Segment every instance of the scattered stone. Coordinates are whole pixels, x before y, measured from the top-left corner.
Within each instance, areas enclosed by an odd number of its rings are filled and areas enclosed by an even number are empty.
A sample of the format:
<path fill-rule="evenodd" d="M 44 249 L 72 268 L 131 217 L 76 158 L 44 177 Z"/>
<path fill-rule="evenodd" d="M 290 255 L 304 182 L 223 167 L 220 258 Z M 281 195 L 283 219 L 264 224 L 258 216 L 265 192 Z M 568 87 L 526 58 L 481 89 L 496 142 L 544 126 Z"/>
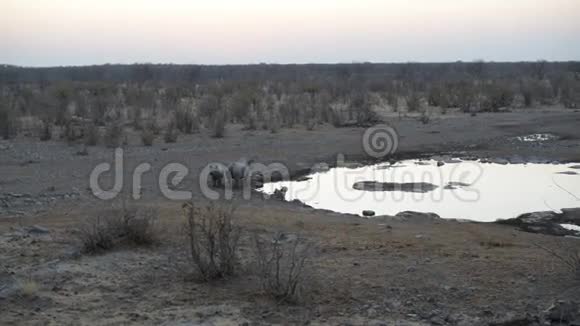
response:
<path fill-rule="evenodd" d="M 26 228 L 26 229 L 28 233 L 33 234 L 48 234 L 51 232 L 46 228 L 41 226 L 35 225 L 31 226 Z"/>
<path fill-rule="evenodd" d="M 362 212 L 363 216 L 368 217 L 370 217 L 375 216 L 375 212 L 371 210 L 365 210 Z"/>
<path fill-rule="evenodd" d="M 507 159 L 501 158 L 495 158 L 490 160 L 491 163 L 505 165 L 509 164 L 509 161 Z"/>
<path fill-rule="evenodd" d="M 446 164 L 442 161 L 438 161 L 437 164 L 438 167 L 444 166 Z"/>
<path fill-rule="evenodd" d="M 574 166 L 570 166 L 569 168 L 574 169 L 580 169 L 580 165 L 572 165 Z"/>

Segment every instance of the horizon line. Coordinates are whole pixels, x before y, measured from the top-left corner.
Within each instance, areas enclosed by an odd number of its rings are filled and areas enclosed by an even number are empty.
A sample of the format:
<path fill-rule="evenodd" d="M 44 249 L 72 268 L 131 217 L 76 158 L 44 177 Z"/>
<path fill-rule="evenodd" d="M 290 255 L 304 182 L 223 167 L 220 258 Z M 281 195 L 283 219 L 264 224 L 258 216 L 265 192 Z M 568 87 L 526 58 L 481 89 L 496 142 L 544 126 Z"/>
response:
<path fill-rule="evenodd" d="M 214 67 L 243 66 L 297 66 L 320 65 L 349 65 L 366 64 L 375 65 L 418 64 L 445 64 L 468 63 L 491 63 L 498 64 L 521 63 L 534 63 L 538 62 L 557 63 L 565 63 L 580 62 L 580 59 L 558 60 L 547 60 L 542 58 L 534 60 L 509 60 L 501 61 L 478 59 L 471 60 L 439 61 L 386 61 L 382 62 L 374 61 L 329 62 L 286 63 L 267 62 L 249 63 L 208 64 L 202 63 L 181 63 L 143 62 L 121 63 L 110 63 L 80 64 L 44 66 L 24 65 L 18 65 L 6 63 L 0 63 L 0 67 L 8 67 L 30 69 L 72 68 L 96 67 L 101 66 L 136 66 L 140 65 L 163 66 L 191 66 Z"/>

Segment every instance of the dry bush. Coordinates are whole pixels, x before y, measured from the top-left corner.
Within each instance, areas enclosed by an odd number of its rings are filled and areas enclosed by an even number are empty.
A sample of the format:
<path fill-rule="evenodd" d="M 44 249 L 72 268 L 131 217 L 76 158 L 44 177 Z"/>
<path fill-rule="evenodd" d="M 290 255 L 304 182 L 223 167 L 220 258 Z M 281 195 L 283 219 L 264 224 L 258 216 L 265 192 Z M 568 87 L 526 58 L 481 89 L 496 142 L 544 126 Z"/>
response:
<path fill-rule="evenodd" d="M 157 226 L 157 216 L 155 211 L 148 211 L 140 212 L 135 210 L 122 209 L 124 210 L 113 210 L 90 218 L 79 227 L 78 237 L 81 243 L 81 251 L 88 254 L 94 254 L 110 250 L 121 245 L 133 245 L 142 246 L 153 245 L 159 241 L 159 230 Z"/>
<path fill-rule="evenodd" d="M 398 110 L 398 99 L 397 95 L 392 92 L 389 92 L 386 96 L 386 100 L 389 105 L 390 106 L 391 106 L 394 112 L 397 112 Z"/>
<path fill-rule="evenodd" d="M 143 130 L 141 133 L 141 139 L 144 146 L 152 146 L 155 138 L 155 135 L 152 130 L 146 129 L 148 130 Z"/>
<path fill-rule="evenodd" d="M 85 132 L 81 125 L 71 120 L 69 120 L 64 123 L 64 126 L 61 133 L 60 138 L 65 140 L 70 144 L 71 144 L 75 143 L 84 138 L 84 134 Z"/>
<path fill-rule="evenodd" d="M 189 134 L 198 133 L 200 130 L 200 125 L 198 117 L 190 110 L 178 110 L 175 114 L 176 126 L 179 131 L 185 134 Z"/>
<path fill-rule="evenodd" d="M 39 291 L 40 291 L 41 287 L 39 283 L 30 277 L 23 278 L 15 278 L 16 284 L 17 295 L 23 298 L 33 298 L 37 297 Z"/>
<path fill-rule="evenodd" d="M 165 143 L 176 143 L 178 139 L 178 131 L 176 127 L 176 123 L 172 120 L 168 125 L 166 130 L 164 134 L 164 139 Z"/>
<path fill-rule="evenodd" d="M 108 127 L 106 131 L 105 138 L 105 145 L 110 148 L 116 148 L 121 146 L 124 139 L 124 132 L 123 127 L 122 125 L 118 123 L 114 123 L 114 124 Z"/>
<path fill-rule="evenodd" d="M 546 252 L 553 257 L 562 264 L 564 268 L 568 269 L 573 279 L 580 284 L 580 246 L 577 240 L 571 239 L 560 239 L 554 243 L 551 247 L 544 246 L 536 243 L 535 246 L 541 249 Z"/>
<path fill-rule="evenodd" d="M 580 107 L 580 91 L 578 91 L 580 88 L 580 82 L 579 85 L 575 87 L 570 87 L 562 88 L 561 95 L 561 101 L 565 108 L 575 109 L 579 107 Z"/>
<path fill-rule="evenodd" d="M 307 271 L 309 260 L 311 256 L 311 246 L 302 239 L 298 237 L 293 239 L 280 233 L 269 239 L 265 239 L 255 236 L 255 253 L 257 274 L 260 279 L 263 291 L 271 296 L 279 302 L 295 303 L 303 300 L 305 275 Z"/>
<path fill-rule="evenodd" d="M 47 120 L 43 120 L 42 124 L 39 137 L 40 141 L 47 141 L 52 139 L 52 136 L 53 130 L 51 122 Z"/>
<path fill-rule="evenodd" d="M 343 111 L 338 108 L 332 108 L 329 113 L 330 117 L 330 121 L 333 126 L 337 128 L 343 127 L 344 126 L 346 122 L 346 118 L 344 116 Z"/>
<path fill-rule="evenodd" d="M 87 146 L 96 146 L 98 142 L 99 138 L 99 130 L 97 126 L 93 123 L 92 123 L 85 125 L 84 144 Z"/>
<path fill-rule="evenodd" d="M 184 204 L 184 211 L 187 220 L 186 227 L 186 231 L 191 260 L 203 280 L 209 281 L 234 275 L 238 261 L 238 257 L 237 253 L 240 236 L 240 228 L 233 223 L 234 211 L 234 207 L 224 207 L 211 203 L 203 207 L 196 207 L 191 204 Z"/>
<path fill-rule="evenodd" d="M 306 123 L 306 128 L 308 131 L 312 131 L 316 128 L 317 122 L 315 119 L 308 119 Z"/>
<path fill-rule="evenodd" d="M 406 97 L 406 101 L 407 107 L 408 112 L 416 112 L 420 110 L 421 108 L 421 98 L 418 93 L 414 92 L 411 93 L 411 94 Z"/>
<path fill-rule="evenodd" d="M 450 101 L 448 97 L 448 92 L 443 85 L 434 85 L 434 86 L 430 88 L 428 96 L 428 102 L 430 106 L 432 106 L 444 108 L 449 108 L 450 106 Z"/>
<path fill-rule="evenodd" d="M 257 130 L 258 128 L 258 119 L 256 111 L 252 108 L 251 108 L 247 116 L 244 128 L 244 130 Z"/>
<path fill-rule="evenodd" d="M 485 99 L 482 104 L 482 109 L 486 111 L 496 112 L 503 108 L 511 107 L 514 101 L 515 93 L 509 85 L 499 84 L 493 84 L 488 86 L 485 90 Z"/>
<path fill-rule="evenodd" d="M 153 119 L 145 123 L 144 129 L 149 130 L 156 136 L 160 135 L 161 133 L 161 129 L 157 120 Z"/>
<path fill-rule="evenodd" d="M 423 109 L 419 118 L 419 121 L 423 124 L 429 124 L 429 123 L 431 120 L 430 116 L 427 110 L 428 109 Z"/>
<path fill-rule="evenodd" d="M 362 107 L 357 111 L 356 120 L 358 125 L 369 126 L 370 126 L 379 122 L 380 122 L 380 119 L 376 112 L 373 110 L 370 104 L 367 104 Z"/>
<path fill-rule="evenodd" d="M 271 133 L 278 133 L 278 132 L 280 128 L 280 117 L 279 113 L 275 112 L 271 112 L 269 121 L 268 126 Z"/>
<path fill-rule="evenodd" d="M 0 135 L 4 140 L 10 139 L 16 136 L 17 130 L 17 125 L 16 120 L 13 114 L 12 114 L 6 109 L 0 106 Z"/>
<path fill-rule="evenodd" d="M 227 121 L 226 120 L 225 112 L 222 110 L 220 110 L 213 115 L 211 119 L 212 133 L 212 137 L 217 138 L 222 138 L 225 136 L 226 126 Z"/>

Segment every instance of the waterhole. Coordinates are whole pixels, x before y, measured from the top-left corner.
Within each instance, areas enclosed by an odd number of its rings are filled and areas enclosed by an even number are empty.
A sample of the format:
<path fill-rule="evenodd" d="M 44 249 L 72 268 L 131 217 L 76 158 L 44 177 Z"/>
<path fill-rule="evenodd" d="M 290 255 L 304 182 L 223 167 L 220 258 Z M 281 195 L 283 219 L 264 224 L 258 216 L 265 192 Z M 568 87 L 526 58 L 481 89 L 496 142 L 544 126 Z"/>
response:
<path fill-rule="evenodd" d="M 539 211 L 558 211 L 563 208 L 580 207 L 580 175 L 576 173 L 578 164 L 506 164 L 484 163 L 477 161 L 463 161 L 454 159 L 444 163 L 432 160 L 412 160 L 353 168 L 339 167 L 310 175 L 300 181 L 286 181 L 265 184 L 262 190 L 270 194 L 278 189 L 287 188 L 285 199 L 290 201 L 297 199 L 314 208 L 331 210 L 336 212 L 362 215 L 363 210 L 374 211 L 376 215 L 394 215 L 403 211 L 430 212 L 435 213 L 444 218 L 462 219 L 486 222 L 517 217 L 524 213 Z"/>

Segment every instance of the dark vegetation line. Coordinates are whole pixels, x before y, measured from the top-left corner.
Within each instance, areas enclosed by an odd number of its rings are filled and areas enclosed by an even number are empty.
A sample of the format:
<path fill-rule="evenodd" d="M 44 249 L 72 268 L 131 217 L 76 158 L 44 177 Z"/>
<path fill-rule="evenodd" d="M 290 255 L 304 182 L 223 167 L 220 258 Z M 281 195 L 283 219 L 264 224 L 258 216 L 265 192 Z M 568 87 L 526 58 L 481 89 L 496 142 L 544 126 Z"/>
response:
<path fill-rule="evenodd" d="M 479 112 L 495 112 L 513 108 L 527 108 L 537 106 L 561 106 L 574 109 L 580 105 L 580 62 L 534 62 L 502 63 L 478 62 L 380 64 L 365 63 L 355 64 L 257 65 L 236 65 L 220 66 L 143 64 L 37 68 L 0 65 L 0 137 L 7 139 L 22 134 L 46 140 L 52 139 L 56 129 L 69 142 L 85 141 L 86 145 L 96 145 L 102 139 L 122 137 L 124 130 L 129 127 L 141 132 L 144 145 L 151 145 L 157 135 L 163 134 L 166 142 L 176 142 L 179 134 L 193 134 L 207 128 L 213 137 L 224 137 L 229 123 L 243 124 L 247 130 L 264 129 L 276 132 L 280 128 L 306 127 L 309 131 L 321 124 L 331 124 L 336 127 L 373 124 L 380 120 L 378 112 L 395 112 L 401 115 L 419 115 L 421 122 L 428 123 L 430 114 L 436 110 L 444 115 L 451 108 L 475 115 Z"/>

